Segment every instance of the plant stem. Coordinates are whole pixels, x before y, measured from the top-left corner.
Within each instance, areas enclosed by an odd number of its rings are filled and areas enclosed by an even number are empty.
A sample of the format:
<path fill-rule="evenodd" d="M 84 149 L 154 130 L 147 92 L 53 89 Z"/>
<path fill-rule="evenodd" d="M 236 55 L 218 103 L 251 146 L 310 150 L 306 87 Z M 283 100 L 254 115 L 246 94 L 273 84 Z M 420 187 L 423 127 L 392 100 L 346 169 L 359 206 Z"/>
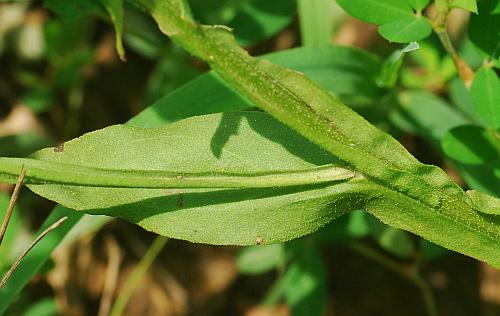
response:
<path fill-rule="evenodd" d="M 437 13 L 436 17 L 433 22 L 433 28 L 444 48 L 447 52 L 452 58 L 454 62 L 460 77 L 464 83 L 467 88 L 470 88 L 475 74 L 468 64 L 460 57 L 453 45 L 446 28 L 447 22 L 447 18 L 450 10 L 450 6 L 447 1 L 441 0 L 443 1 L 436 1 L 436 9 Z"/>
<path fill-rule="evenodd" d="M 25 174 L 24 165 L 21 165 L 21 170 L 18 177 L 17 181 L 8 206 L 2 225 L 0 229 L 0 245 L 1 245 L 9 222 L 16 202 L 25 177 Z"/>
<path fill-rule="evenodd" d="M 118 316 L 122 315 L 130 298 L 147 271 L 163 248 L 168 241 L 167 237 L 158 236 L 147 251 L 127 280 L 117 299 L 114 304 L 109 316 Z"/>
<path fill-rule="evenodd" d="M 298 0 L 298 8 L 302 46 L 309 46 L 318 47 L 327 45 L 331 43 L 331 31 L 332 27 L 331 18 L 331 0 Z"/>

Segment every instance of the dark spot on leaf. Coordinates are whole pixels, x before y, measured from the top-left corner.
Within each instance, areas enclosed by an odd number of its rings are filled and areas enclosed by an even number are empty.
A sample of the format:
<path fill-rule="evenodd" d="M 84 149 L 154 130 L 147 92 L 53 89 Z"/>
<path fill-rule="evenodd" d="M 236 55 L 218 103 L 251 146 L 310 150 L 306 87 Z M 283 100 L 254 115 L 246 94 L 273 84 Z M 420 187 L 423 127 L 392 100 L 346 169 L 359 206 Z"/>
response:
<path fill-rule="evenodd" d="M 181 208 L 184 206 L 184 197 L 183 193 L 179 193 L 177 203 L 178 207 Z"/>
<path fill-rule="evenodd" d="M 257 236 L 255 241 L 256 245 L 261 245 L 264 241 L 262 237 L 263 236 Z"/>
<path fill-rule="evenodd" d="M 63 152 L 64 150 L 64 143 L 62 143 L 58 145 L 53 148 L 53 151 L 57 153 Z"/>

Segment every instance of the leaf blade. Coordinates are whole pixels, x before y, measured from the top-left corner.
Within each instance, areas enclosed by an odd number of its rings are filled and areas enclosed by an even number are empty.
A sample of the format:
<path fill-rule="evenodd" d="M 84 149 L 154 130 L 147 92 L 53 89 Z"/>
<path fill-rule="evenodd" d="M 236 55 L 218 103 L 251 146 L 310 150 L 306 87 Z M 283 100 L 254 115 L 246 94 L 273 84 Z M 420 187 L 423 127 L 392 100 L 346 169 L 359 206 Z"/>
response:
<path fill-rule="evenodd" d="M 471 94 L 474 104 L 474 109 L 476 114 L 486 126 L 496 129 L 496 128 L 500 128 L 500 112 L 499 108 L 500 102 L 500 80 L 493 69 L 484 67 L 478 71 L 471 86 Z"/>

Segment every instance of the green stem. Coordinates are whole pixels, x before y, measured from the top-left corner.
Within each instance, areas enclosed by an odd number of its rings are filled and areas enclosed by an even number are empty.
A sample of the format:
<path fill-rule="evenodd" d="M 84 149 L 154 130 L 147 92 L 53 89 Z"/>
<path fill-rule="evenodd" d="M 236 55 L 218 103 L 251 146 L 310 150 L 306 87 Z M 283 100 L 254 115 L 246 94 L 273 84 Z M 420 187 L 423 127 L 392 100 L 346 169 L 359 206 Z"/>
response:
<path fill-rule="evenodd" d="M 114 304 L 110 313 L 110 316 L 118 316 L 122 315 L 130 298 L 147 271 L 150 267 L 156 258 L 164 247 L 168 240 L 166 237 L 158 236 L 148 250 L 144 256 L 138 264 L 127 280 Z"/>
<path fill-rule="evenodd" d="M 447 22 L 447 18 L 451 8 L 449 2 L 444 0 L 440 0 L 435 3 L 437 13 L 436 17 L 433 22 L 433 28 L 444 48 L 447 52 L 452 58 L 454 62 L 460 77 L 464 83 L 467 88 L 469 88 L 474 78 L 474 71 L 470 67 L 459 55 L 453 45 L 446 28 Z"/>
<path fill-rule="evenodd" d="M 331 0 L 298 0 L 298 7 L 300 26 L 300 30 L 302 42 L 302 46 L 311 46 L 318 47 L 327 45 L 331 43 L 331 38 L 330 40 L 332 26 L 331 19 Z"/>
<path fill-rule="evenodd" d="M 428 316 L 438 316 L 437 308 L 434 296 L 426 281 L 420 276 L 416 267 L 412 267 L 408 269 L 380 252 L 360 242 L 352 242 L 348 244 L 351 249 L 364 256 L 376 262 L 406 279 L 410 281 L 420 290 Z"/>
<path fill-rule="evenodd" d="M 301 170 L 295 170 L 280 172 L 256 173 L 231 173 L 222 171 L 207 173 L 183 173 L 159 170 L 120 170 L 104 169 L 24 158 L 0 158 L 0 182 L 15 183 L 21 166 L 25 167 L 25 184 L 63 184 L 83 186 L 102 187 L 157 188 L 259 188 L 283 186 L 291 186 L 324 183 L 349 179 L 356 177 L 355 173 L 349 170 L 330 165 Z"/>

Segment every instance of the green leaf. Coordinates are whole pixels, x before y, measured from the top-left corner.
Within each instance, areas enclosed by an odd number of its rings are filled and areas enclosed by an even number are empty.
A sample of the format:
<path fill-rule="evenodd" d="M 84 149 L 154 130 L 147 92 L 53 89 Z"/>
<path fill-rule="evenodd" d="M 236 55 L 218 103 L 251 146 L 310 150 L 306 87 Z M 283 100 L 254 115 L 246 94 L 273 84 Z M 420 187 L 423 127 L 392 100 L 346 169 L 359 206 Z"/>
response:
<path fill-rule="evenodd" d="M 414 51 L 419 49 L 419 44 L 415 42 L 412 42 L 402 49 L 394 51 L 384 62 L 380 73 L 377 79 L 377 84 L 381 87 L 389 88 L 393 88 L 396 84 L 398 79 L 399 72 L 403 63 L 404 58 L 407 53 Z"/>
<path fill-rule="evenodd" d="M 467 114 L 468 117 L 475 123 L 479 123 L 474 113 L 474 104 L 469 90 L 465 86 L 463 82 L 460 78 L 456 77 L 450 82 L 448 90 L 448 95 L 454 105 L 455 105 L 462 111 Z"/>
<path fill-rule="evenodd" d="M 500 195 L 500 188 L 499 184 L 500 174 L 500 159 L 497 146 L 492 134 L 481 127 L 475 126 L 468 126 L 467 125 L 451 129 L 444 137 L 442 144 L 443 149 L 448 157 L 452 160 L 455 166 L 460 172 L 461 176 L 465 179 L 469 187 L 494 195 Z"/>
<path fill-rule="evenodd" d="M 250 45 L 271 37 L 276 34 L 290 24 L 296 12 L 296 0 L 254 0 L 252 1 L 247 1 L 230 22 L 228 26 L 234 29 L 234 33 L 238 41 L 242 45 Z"/>
<path fill-rule="evenodd" d="M 401 107 L 391 112 L 390 117 L 391 121 L 398 127 L 409 133 L 413 133 L 423 137 L 432 143 L 437 150 L 442 148 L 441 142 L 449 130 L 459 126 L 472 123 L 471 120 L 439 98 L 431 94 L 423 92 L 403 93 L 400 98 L 401 103 Z M 491 194 L 500 194 L 500 186 L 498 186 L 498 177 L 495 173 L 500 174 L 500 170 L 496 171 L 499 165 L 497 161 L 492 161 L 486 164 L 478 165 L 465 164 L 453 159 L 454 165 L 470 187 L 487 192 Z"/>
<path fill-rule="evenodd" d="M 430 93 L 421 91 L 412 91 L 410 92 L 402 93 L 399 98 L 401 103 L 400 107 L 396 108 L 389 114 L 392 122 L 398 127 L 406 132 L 418 135 L 427 139 L 439 149 L 441 140 L 449 129 L 471 122 L 462 114 L 455 110 L 441 99 Z"/>
<path fill-rule="evenodd" d="M 493 14 L 500 14 L 500 1 L 497 1 L 496 8 L 495 6 L 491 12 Z"/>
<path fill-rule="evenodd" d="M 218 0 L 190 0 L 194 15 L 204 23 L 211 24 L 221 24 L 226 25 L 234 30 L 235 37 L 240 45 L 253 45 L 276 34 L 290 24 L 296 12 L 296 0 L 242 0 L 238 1 Z"/>
<path fill-rule="evenodd" d="M 386 23 L 379 27 L 378 31 L 383 37 L 392 42 L 401 43 L 408 43 L 414 41 L 418 41 L 423 39 L 429 36 L 432 32 L 432 28 L 429 22 L 426 19 L 414 16 L 410 17 L 407 17 L 390 22 Z"/>
<path fill-rule="evenodd" d="M 263 245 L 245 248 L 239 252 L 236 260 L 239 272 L 246 274 L 261 274 L 272 270 L 284 264 L 286 259 L 285 255 L 284 244 L 273 244 L 271 245 Z"/>
<path fill-rule="evenodd" d="M 466 192 L 470 198 L 475 205 L 478 211 L 488 214 L 500 215 L 500 199 L 478 191 L 470 190 Z"/>
<path fill-rule="evenodd" d="M 425 18 L 415 15 L 412 9 L 412 5 L 415 8 L 425 7 L 428 1 L 412 1 L 390 0 L 382 0 L 378 1 L 372 0 L 360 0 L 356 1 L 344 0 L 337 0 L 340 6 L 351 15 L 365 22 L 381 25 L 379 32 L 383 37 L 392 42 L 403 43 L 407 43 L 420 40 L 429 36 L 432 32 L 432 28 L 430 24 Z"/>
<path fill-rule="evenodd" d="M 484 67 L 477 72 L 477 73 L 472 84 L 471 90 L 471 94 L 474 104 L 474 110 L 479 119 L 487 126 L 495 129 L 500 128 L 500 80 L 493 69 Z"/>
<path fill-rule="evenodd" d="M 337 0 L 337 3 L 347 12 L 354 17 L 366 22 L 376 24 L 383 24 L 404 18 L 410 18 L 414 15 L 412 9 L 407 1 L 397 0 L 358 0 L 354 1 L 350 0 Z"/>
<path fill-rule="evenodd" d="M 478 2 L 478 7 L 479 15 L 473 14 L 470 19 L 469 28 L 469 38 L 479 51 L 486 56 L 494 58 L 498 57 L 500 53 L 499 45 L 500 41 L 500 14 L 494 10 L 500 4 L 500 0 L 482 0 Z"/>
<path fill-rule="evenodd" d="M 487 130 L 478 126 L 464 125 L 452 129 L 443 137 L 442 145 L 443 151 L 451 158 L 462 163 L 472 165 L 478 165 L 487 163 L 496 160 L 500 158 L 499 150 L 491 133 Z"/>
<path fill-rule="evenodd" d="M 145 228 L 170 237 L 215 244 L 234 244 L 247 245 L 289 240 L 316 230 L 356 205 L 331 204 L 334 197 L 347 197 L 358 185 L 344 182 L 355 175 L 350 171 L 335 167 L 327 167 L 336 159 L 261 112 L 243 114 L 231 113 L 193 118 L 176 123 L 162 129 L 140 129 L 124 126 L 115 126 L 91 133 L 64 144 L 63 149 L 48 148 L 34 155 L 38 162 L 23 160 L 27 173 L 26 183 L 31 183 L 36 172 L 41 173 L 36 164 L 56 163 L 58 167 L 48 167 L 66 174 L 68 183 L 104 186 L 118 186 L 122 188 L 106 188 L 64 185 L 28 185 L 36 193 L 72 208 L 90 213 L 124 218 Z M 200 189 L 165 190 L 169 187 L 206 188 Z M 137 185 L 156 189 L 126 189 Z M 125 147 L 128 154 L 121 155 Z M 341 186 L 330 186 L 334 182 Z"/>
<path fill-rule="evenodd" d="M 123 37 L 123 27 L 124 29 L 123 21 L 124 17 L 123 0 L 100 0 L 106 9 L 110 17 L 114 27 L 115 33 L 116 49 L 121 60 L 124 61 L 126 60 L 122 37 Z"/>
<path fill-rule="evenodd" d="M 10 267 L 17 257 L 24 249 L 23 243 L 27 243 L 31 237 L 28 232 L 23 222 L 19 208 L 16 206 L 13 212 L 0 249 L 0 276 Z M 5 193 L 0 193 L 0 221 L 3 221 L 8 207 L 10 198 Z"/>
<path fill-rule="evenodd" d="M 478 12 L 477 5 L 477 0 L 452 0 L 451 3 L 451 7 L 454 8 L 459 8 L 464 9 L 471 12 L 476 13 Z"/>
<path fill-rule="evenodd" d="M 408 0 L 408 1 L 414 10 L 420 11 L 424 9 L 429 4 L 430 0 Z"/>

